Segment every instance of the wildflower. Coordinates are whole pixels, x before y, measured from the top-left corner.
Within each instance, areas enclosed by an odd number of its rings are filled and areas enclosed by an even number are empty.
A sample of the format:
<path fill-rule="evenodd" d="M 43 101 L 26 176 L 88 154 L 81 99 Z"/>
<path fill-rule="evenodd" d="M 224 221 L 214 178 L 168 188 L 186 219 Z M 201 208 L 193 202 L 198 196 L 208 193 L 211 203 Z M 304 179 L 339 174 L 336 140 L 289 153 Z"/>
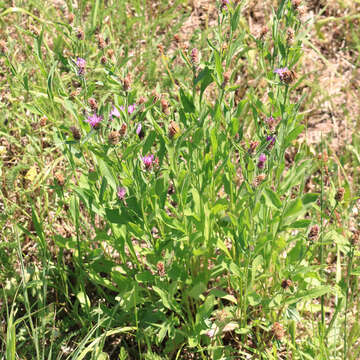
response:
<path fill-rule="evenodd" d="M 124 79 L 123 82 L 123 87 L 125 91 L 128 91 L 130 89 L 131 85 L 131 77 L 129 73 Z"/>
<path fill-rule="evenodd" d="M 169 105 L 168 101 L 165 99 L 161 99 L 161 102 L 160 100 L 162 110 L 164 113 L 164 114 L 168 115 L 170 114 Z"/>
<path fill-rule="evenodd" d="M 261 174 L 259 175 L 255 178 L 253 183 L 254 187 L 257 187 L 265 180 L 266 176 L 265 174 Z"/>
<path fill-rule="evenodd" d="M 139 137 L 141 139 L 143 138 L 145 134 L 144 133 L 141 123 L 140 122 L 137 126 L 136 131 L 136 133 Z"/>
<path fill-rule="evenodd" d="M 160 96 L 156 91 L 155 89 L 154 89 L 151 94 L 153 98 L 153 103 L 156 103 L 158 100 L 159 102 Z"/>
<path fill-rule="evenodd" d="M 43 127 L 45 126 L 48 120 L 48 119 L 45 115 L 41 117 L 40 120 L 40 126 Z"/>
<path fill-rule="evenodd" d="M 319 232 L 319 226 L 317 225 L 313 225 L 315 226 L 312 226 L 308 235 L 308 239 L 311 241 L 313 241 L 317 239 Z"/>
<path fill-rule="evenodd" d="M 76 63 L 77 68 L 78 66 L 78 75 L 81 76 L 79 75 L 84 75 L 86 64 L 86 63 L 85 59 L 78 57 Z"/>
<path fill-rule="evenodd" d="M 77 127 L 73 126 L 69 128 L 71 129 L 70 130 L 75 140 L 79 140 L 81 139 L 81 135 L 80 131 Z"/>
<path fill-rule="evenodd" d="M 120 117 L 120 113 L 118 109 L 114 106 L 113 106 L 111 111 L 110 112 L 110 117 L 113 117 L 114 116 L 119 118 Z"/>
<path fill-rule="evenodd" d="M 147 170 L 148 170 L 152 167 L 154 160 L 154 156 L 152 153 L 151 155 L 147 155 L 143 157 L 142 156 L 142 160 Z"/>
<path fill-rule="evenodd" d="M 268 137 L 267 135 L 266 141 L 268 141 L 269 142 L 267 146 L 267 149 L 270 150 L 272 150 L 270 149 L 274 146 L 276 139 L 276 135 L 269 135 Z"/>
<path fill-rule="evenodd" d="M 89 107 L 90 105 L 91 110 L 96 111 L 98 109 L 98 105 L 96 100 L 93 98 L 89 98 L 88 101 Z"/>
<path fill-rule="evenodd" d="M 165 274 L 165 268 L 163 262 L 158 262 L 157 264 L 157 268 L 159 276 L 161 277 L 165 276 L 166 272 Z"/>
<path fill-rule="evenodd" d="M 180 130 L 179 126 L 176 122 L 172 121 L 171 120 L 168 130 L 168 134 L 170 138 L 172 138 L 177 137 L 180 132 Z"/>
<path fill-rule="evenodd" d="M 108 136 L 108 140 L 110 144 L 115 145 L 119 142 L 120 133 L 119 132 L 114 130 L 115 131 L 110 132 L 110 134 Z"/>
<path fill-rule="evenodd" d="M 222 10 L 227 7 L 227 5 L 231 2 L 228 0 L 221 0 L 221 10 Z"/>
<path fill-rule="evenodd" d="M 78 28 L 76 32 L 76 37 L 80 40 L 84 40 L 84 31 L 80 28 Z"/>
<path fill-rule="evenodd" d="M 120 131 L 120 135 L 124 136 L 126 133 L 127 126 L 124 122 L 121 126 Z"/>
<path fill-rule="evenodd" d="M 282 281 L 281 286 L 284 290 L 285 289 L 291 286 L 292 286 L 292 281 L 290 279 L 286 279 Z"/>
<path fill-rule="evenodd" d="M 262 154 L 260 154 L 258 163 L 257 165 L 259 169 L 263 169 L 265 165 L 266 160 L 266 156 L 263 152 Z"/>
<path fill-rule="evenodd" d="M 268 33 L 269 29 L 265 24 L 261 29 L 259 35 L 259 39 L 263 40 L 266 34 Z"/>
<path fill-rule="evenodd" d="M 286 40 L 288 45 L 292 45 L 293 43 L 295 34 L 293 29 L 292 28 L 288 28 L 287 31 L 287 36 Z"/>
<path fill-rule="evenodd" d="M 258 141 L 251 141 L 248 152 L 250 154 L 254 153 L 254 152 L 257 147 L 259 143 Z"/>
<path fill-rule="evenodd" d="M 138 103 L 140 105 L 146 102 L 146 98 L 142 96 L 142 97 L 139 98 Z"/>
<path fill-rule="evenodd" d="M 193 64 L 197 64 L 199 61 L 199 52 L 197 48 L 193 48 L 191 52 L 191 59 Z"/>
<path fill-rule="evenodd" d="M 97 37 L 98 43 L 99 50 L 100 48 L 101 50 L 105 48 L 106 44 L 104 38 L 100 33 Z"/>
<path fill-rule="evenodd" d="M 293 7 L 295 10 L 298 9 L 302 1 L 303 0 L 292 0 L 291 2 Z"/>
<path fill-rule="evenodd" d="M 131 104 L 133 105 L 129 105 L 128 108 L 128 113 L 131 114 L 135 111 L 135 104 Z"/>
<path fill-rule="evenodd" d="M 71 24 L 73 23 L 75 16 L 73 13 L 69 13 L 67 19 L 68 17 L 68 23 Z"/>
<path fill-rule="evenodd" d="M 124 200 L 125 198 L 126 192 L 126 188 L 122 187 L 118 187 L 117 190 L 117 195 L 119 200 Z"/>
<path fill-rule="evenodd" d="M 63 175 L 63 174 L 60 173 L 56 173 L 54 177 L 55 177 L 56 183 L 61 187 L 63 187 L 65 183 L 65 179 Z"/>
<path fill-rule="evenodd" d="M 100 60 L 101 64 L 105 65 L 107 63 L 107 59 L 106 56 L 102 56 Z"/>
<path fill-rule="evenodd" d="M 280 79 L 283 83 L 288 84 L 292 83 L 296 78 L 297 77 L 295 72 L 293 70 L 289 70 L 286 66 L 285 68 L 279 68 L 274 71 L 274 73 L 278 74 Z"/>
<path fill-rule="evenodd" d="M 6 47 L 6 42 L 4 40 L 0 40 L 0 53 L 5 54 L 8 50 L 7 45 Z"/>
<path fill-rule="evenodd" d="M 265 119 L 265 123 L 269 126 L 270 130 L 273 130 L 275 126 L 275 119 L 271 116 Z"/>
<path fill-rule="evenodd" d="M 273 325 L 272 330 L 275 336 L 278 340 L 280 340 L 284 337 L 285 333 L 285 332 L 282 325 L 280 323 L 276 322 Z"/>
<path fill-rule="evenodd" d="M 100 125 L 99 124 L 103 119 L 103 117 L 101 116 L 96 115 L 98 114 L 93 114 L 93 115 L 88 117 L 87 120 L 84 121 L 88 122 L 91 126 L 91 127 L 96 128 Z"/>
<path fill-rule="evenodd" d="M 335 199 L 337 202 L 341 202 L 342 201 L 344 197 L 345 189 L 343 188 L 339 188 L 336 193 L 335 195 Z"/>

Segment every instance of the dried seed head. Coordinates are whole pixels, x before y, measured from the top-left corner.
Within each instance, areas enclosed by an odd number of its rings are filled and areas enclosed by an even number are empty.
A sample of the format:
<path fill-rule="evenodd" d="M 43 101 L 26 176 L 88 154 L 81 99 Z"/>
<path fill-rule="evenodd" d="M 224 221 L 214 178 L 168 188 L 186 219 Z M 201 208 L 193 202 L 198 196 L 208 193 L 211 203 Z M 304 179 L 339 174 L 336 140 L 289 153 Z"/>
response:
<path fill-rule="evenodd" d="M 197 64 L 199 61 L 199 52 L 197 48 L 193 48 L 191 52 L 191 60 L 193 64 Z"/>
<path fill-rule="evenodd" d="M 65 179 L 63 175 L 64 174 L 58 173 L 56 173 L 54 177 L 57 184 L 61 187 L 63 187 L 65 183 Z"/>
<path fill-rule="evenodd" d="M 168 115 L 170 114 L 169 105 L 168 101 L 166 99 L 162 98 L 160 102 L 162 110 L 164 113 L 164 114 Z"/>
<path fill-rule="evenodd" d="M 288 45 L 292 45 L 294 41 L 295 32 L 294 31 L 292 28 L 288 28 L 287 31 L 287 36 L 286 40 Z"/>
<path fill-rule="evenodd" d="M 307 14 L 307 10 L 306 6 L 299 6 L 297 10 L 300 18 L 300 21 L 304 21 L 305 19 L 305 15 Z"/>
<path fill-rule="evenodd" d="M 254 152 L 259 144 L 259 142 L 257 141 L 251 141 L 250 144 L 248 152 L 250 154 L 254 153 Z"/>
<path fill-rule="evenodd" d="M 153 103 L 156 103 L 158 100 L 159 102 L 160 96 L 156 91 L 155 89 L 154 89 L 151 94 L 153 98 Z"/>
<path fill-rule="evenodd" d="M 111 145 L 115 145 L 119 142 L 120 134 L 118 131 L 113 131 L 111 132 L 110 132 L 108 136 L 108 140 Z"/>
<path fill-rule="evenodd" d="M 317 225 L 313 225 L 315 226 L 312 226 L 308 235 L 308 239 L 311 241 L 313 241 L 317 239 L 319 232 L 319 226 Z"/>
<path fill-rule="evenodd" d="M 224 73 L 223 76 L 224 79 L 222 85 L 220 86 L 224 89 L 227 84 L 229 81 L 231 76 L 231 72 L 229 71 L 228 71 Z"/>
<path fill-rule="evenodd" d="M 286 84 L 290 84 L 296 80 L 297 76 L 295 72 L 292 70 L 286 69 L 282 74 L 281 80 Z"/>
<path fill-rule="evenodd" d="M 157 265 L 157 269 L 159 276 L 163 277 L 164 276 L 166 275 L 165 270 L 165 268 L 163 262 L 158 262 Z"/>
<path fill-rule="evenodd" d="M 120 130 L 120 134 L 121 136 L 125 136 L 127 128 L 127 126 L 124 122 L 121 126 Z"/>
<path fill-rule="evenodd" d="M 141 96 L 138 101 L 137 103 L 140 105 L 146 102 L 146 98 L 142 96 Z"/>
<path fill-rule="evenodd" d="M 181 132 L 180 131 L 179 125 L 176 122 L 172 121 L 171 120 L 168 130 L 168 134 L 169 138 L 173 138 L 178 136 L 177 135 Z"/>
<path fill-rule="evenodd" d="M 280 323 L 276 322 L 273 325 L 272 330 L 274 334 L 275 337 L 279 340 L 280 340 L 284 337 L 285 333 L 285 332 L 282 325 Z"/>
<path fill-rule="evenodd" d="M 107 63 L 107 59 L 106 56 L 102 56 L 100 60 L 101 64 L 105 65 Z"/>
<path fill-rule="evenodd" d="M 46 125 L 48 118 L 46 116 L 42 116 L 40 119 L 40 126 L 43 127 Z"/>
<path fill-rule="evenodd" d="M 355 230 L 352 235 L 351 240 L 350 239 L 352 245 L 355 246 L 357 246 L 360 242 L 360 230 Z"/>
<path fill-rule="evenodd" d="M 269 30 L 268 26 L 264 25 L 261 29 L 259 35 L 259 39 L 263 40 L 268 32 Z"/>
<path fill-rule="evenodd" d="M 182 38 L 180 34 L 175 34 L 173 38 L 174 38 L 175 42 L 179 44 L 182 40 Z"/>
<path fill-rule="evenodd" d="M 265 180 L 266 176 L 265 174 L 262 174 L 258 175 L 254 180 L 254 184 L 253 182 L 254 187 L 257 187 Z"/>
<path fill-rule="evenodd" d="M 285 289 L 290 288 L 288 287 L 292 286 L 292 281 L 289 279 L 284 279 L 281 284 L 282 288 Z"/>
<path fill-rule="evenodd" d="M 125 91 L 128 91 L 130 89 L 131 85 L 131 76 L 129 73 L 123 81 L 123 87 Z"/>
<path fill-rule="evenodd" d="M 4 40 L 0 40 L 0 53 L 5 54 L 7 51 L 8 53 L 8 47 L 7 49 L 6 42 Z"/>
<path fill-rule="evenodd" d="M 84 31 L 80 28 L 79 27 L 76 31 L 76 37 L 80 40 L 84 40 Z"/>
<path fill-rule="evenodd" d="M 81 139 L 81 135 L 80 131 L 77 127 L 73 126 L 69 128 L 71 129 L 70 130 L 74 138 L 74 139 L 79 140 Z"/>
<path fill-rule="evenodd" d="M 74 20 L 75 16 L 73 13 L 69 13 L 67 19 L 69 24 L 72 24 Z"/>
<path fill-rule="evenodd" d="M 163 54 L 164 52 L 164 48 L 162 44 L 158 44 L 157 47 L 158 51 L 159 49 L 160 54 Z"/>
<path fill-rule="evenodd" d="M 114 55 L 114 50 L 112 49 L 108 49 L 107 52 L 108 55 L 111 59 Z"/>
<path fill-rule="evenodd" d="M 302 0 L 292 0 L 291 2 L 293 7 L 295 10 L 298 9 L 301 4 Z"/>
<path fill-rule="evenodd" d="M 70 98 L 73 99 L 77 97 L 79 94 L 80 96 L 81 90 L 81 88 L 78 88 L 74 90 L 70 93 Z"/>
<path fill-rule="evenodd" d="M 344 197 L 345 189 L 343 188 L 339 188 L 336 193 L 335 195 L 335 199 L 337 202 L 341 202 L 342 201 Z"/>
<path fill-rule="evenodd" d="M 98 34 L 97 37 L 98 44 L 98 48 L 102 50 L 103 49 L 106 47 L 106 43 L 104 38 L 102 34 Z"/>
<path fill-rule="evenodd" d="M 88 103 L 92 111 L 96 112 L 98 108 L 98 106 L 97 101 L 93 98 L 89 98 L 88 101 Z"/>

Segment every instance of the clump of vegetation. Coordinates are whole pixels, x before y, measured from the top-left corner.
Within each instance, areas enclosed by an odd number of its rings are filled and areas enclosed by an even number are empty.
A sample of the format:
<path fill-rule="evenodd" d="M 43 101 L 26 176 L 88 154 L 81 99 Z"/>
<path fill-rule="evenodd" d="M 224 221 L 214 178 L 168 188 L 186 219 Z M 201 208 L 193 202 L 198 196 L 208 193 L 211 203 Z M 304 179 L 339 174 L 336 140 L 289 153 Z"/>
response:
<path fill-rule="evenodd" d="M 4 67 L 8 70 L 9 117 L 22 117 L 1 141 L 4 211 L 2 222 L 6 241 L 0 248 L 3 265 L 1 348 L 7 359 L 25 358 L 48 359 L 356 359 L 359 330 L 356 312 L 358 304 L 358 233 L 355 217 L 357 197 L 344 164 L 345 160 L 359 161 L 357 139 L 338 158 L 322 137 L 316 147 L 299 140 L 306 134 L 308 97 L 309 73 L 303 65 L 312 20 L 303 1 L 283 0 L 269 8 L 269 17 L 255 33 L 250 31 L 246 15 L 252 5 L 244 1 L 221 0 L 216 3 L 214 21 L 196 29 L 186 41 L 175 15 L 188 13 L 187 2 L 149 4 L 84 1 L 75 6 L 70 2 L 56 4 L 56 8 L 13 7 L 0 12 L 0 18 L 27 19 L 28 23 L 14 27 L 12 37 L 23 44 L 16 50 L 14 41 L 0 43 Z M 17 64 L 13 51 L 23 58 L 24 65 Z M 13 106 L 11 96 L 23 101 Z M 61 15 L 61 21 L 53 21 L 54 14 Z M 115 20 L 117 10 L 125 16 Z M 125 37 L 119 48 L 118 35 Z"/>

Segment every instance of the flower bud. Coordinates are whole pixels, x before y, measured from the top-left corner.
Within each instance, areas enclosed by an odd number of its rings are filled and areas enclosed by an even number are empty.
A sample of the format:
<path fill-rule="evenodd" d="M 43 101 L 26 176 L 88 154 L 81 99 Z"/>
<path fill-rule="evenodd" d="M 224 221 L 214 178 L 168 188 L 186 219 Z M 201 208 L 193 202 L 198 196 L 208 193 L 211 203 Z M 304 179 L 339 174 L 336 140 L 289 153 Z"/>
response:
<path fill-rule="evenodd" d="M 345 189 L 343 188 L 339 188 L 336 193 L 335 195 L 335 199 L 337 202 L 341 202 L 342 201 L 344 197 Z"/>

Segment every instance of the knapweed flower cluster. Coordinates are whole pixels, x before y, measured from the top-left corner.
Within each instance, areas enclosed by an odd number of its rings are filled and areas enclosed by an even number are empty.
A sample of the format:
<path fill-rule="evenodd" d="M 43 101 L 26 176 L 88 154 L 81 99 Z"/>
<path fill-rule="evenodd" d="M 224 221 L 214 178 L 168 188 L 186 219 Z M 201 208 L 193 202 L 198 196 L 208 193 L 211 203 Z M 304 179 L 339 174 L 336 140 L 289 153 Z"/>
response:
<path fill-rule="evenodd" d="M 94 114 L 90 116 L 85 121 L 89 123 L 93 129 L 98 127 L 100 122 L 101 122 L 103 118 L 102 116 L 98 116 L 97 114 Z"/>
<path fill-rule="evenodd" d="M 136 104 L 131 104 L 133 105 L 129 105 L 127 108 L 127 112 L 130 114 L 132 114 L 135 110 L 135 108 Z M 125 111 L 125 107 L 124 106 L 120 106 L 120 110 Z"/>
<path fill-rule="evenodd" d="M 267 159 L 265 154 L 263 153 L 261 154 L 260 154 L 257 166 L 258 166 L 259 169 L 263 169 L 265 165 L 266 159 Z"/>
<path fill-rule="evenodd" d="M 283 83 L 288 84 L 292 83 L 296 78 L 296 75 L 294 71 L 292 70 L 290 70 L 286 67 L 282 68 L 278 68 L 274 70 L 274 73 L 278 74 L 280 79 Z"/>
<path fill-rule="evenodd" d="M 119 200 L 124 200 L 125 198 L 126 192 L 126 188 L 122 187 L 118 187 L 117 190 L 117 195 Z"/>
<path fill-rule="evenodd" d="M 78 57 L 76 63 L 76 65 L 78 69 L 78 74 L 79 76 L 83 76 L 85 72 L 86 63 L 85 59 Z"/>
<path fill-rule="evenodd" d="M 111 111 L 110 112 L 110 118 L 112 118 L 114 116 L 119 118 L 120 117 L 120 113 L 118 109 L 114 106 L 113 106 Z"/>
<path fill-rule="evenodd" d="M 142 160 L 144 164 L 146 169 L 148 170 L 151 169 L 152 166 L 154 161 L 154 155 L 152 154 L 148 155 L 147 155 L 143 157 L 142 156 Z"/>

